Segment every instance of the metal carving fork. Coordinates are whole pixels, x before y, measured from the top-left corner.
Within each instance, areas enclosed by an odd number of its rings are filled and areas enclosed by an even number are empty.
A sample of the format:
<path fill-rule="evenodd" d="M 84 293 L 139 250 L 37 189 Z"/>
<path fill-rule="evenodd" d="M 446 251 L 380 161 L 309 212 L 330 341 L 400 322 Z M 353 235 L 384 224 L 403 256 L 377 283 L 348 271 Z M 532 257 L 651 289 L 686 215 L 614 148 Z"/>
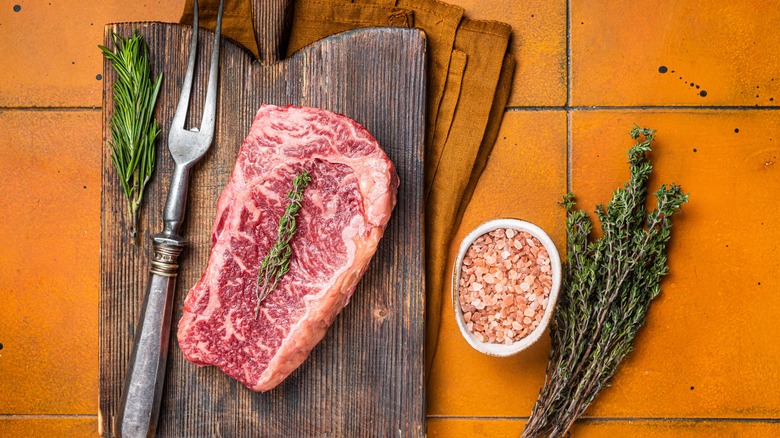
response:
<path fill-rule="evenodd" d="M 194 19 L 188 64 L 177 109 L 173 118 L 167 143 L 175 165 L 164 212 L 164 231 L 153 236 L 153 256 L 146 295 L 136 330 L 132 353 L 125 378 L 125 384 L 116 425 L 116 435 L 126 438 L 153 437 L 156 431 L 166 367 L 173 298 L 178 268 L 178 257 L 188 243 L 179 235 L 179 228 L 184 219 L 187 200 L 190 172 L 193 166 L 206 152 L 212 143 L 215 127 L 219 54 L 223 1 L 219 6 L 204 110 L 200 128 L 183 129 L 190 98 L 198 40 L 198 1 L 194 0 Z"/>

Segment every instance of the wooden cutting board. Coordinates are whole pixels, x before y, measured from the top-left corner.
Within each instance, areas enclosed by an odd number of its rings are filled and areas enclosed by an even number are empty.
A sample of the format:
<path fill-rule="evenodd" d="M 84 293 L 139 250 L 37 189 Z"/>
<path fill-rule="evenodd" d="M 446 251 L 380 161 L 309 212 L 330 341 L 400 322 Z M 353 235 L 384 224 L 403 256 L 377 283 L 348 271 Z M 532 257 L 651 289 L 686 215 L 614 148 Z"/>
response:
<path fill-rule="evenodd" d="M 424 436 L 423 330 L 424 326 L 423 215 L 422 191 L 425 90 L 425 36 L 417 30 L 384 28 L 354 30 L 317 42 L 284 61 L 267 67 L 253 60 L 248 51 L 223 40 L 215 141 L 204 159 L 194 168 L 183 235 L 191 244 L 182 257 L 173 313 L 173 323 L 158 436 L 193 437 Z M 249 129 L 255 113 L 262 103 L 313 106 L 348 115 L 372 132 L 396 166 L 401 181 L 397 205 L 378 250 L 350 302 L 305 363 L 278 387 L 266 393 L 253 393 L 214 367 L 200 368 L 184 360 L 176 342 L 175 327 L 181 316 L 184 295 L 198 281 L 207 262 L 217 199 L 232 172 L 238 150 Z M 173 166 L 165 142 L 185 71 L 191 27 L 158 23 L 125 23 L 106 26 L 105 45 L 112 31 L 128 37 L 135 29 L 148 41 L 154 71 L 165 74 L 155 118 L 163 125 L 158 142 L 157 170 L 145 194 L 140 227 L 142 234 L 137 247 L 129 244 L 124 200 L 110 157 L 108 143 L 114 74 L 109 64 L 104 64 L 104 116 L 101 236 L 100 356 L 100 424 L 102 435 L 111 437 L 147 278 L 150 247 L 149 236 L 161 230 L 163 209 Z M 197 126 L 200 122 L 213 33 L 201 31 L 190 116 Z"/>

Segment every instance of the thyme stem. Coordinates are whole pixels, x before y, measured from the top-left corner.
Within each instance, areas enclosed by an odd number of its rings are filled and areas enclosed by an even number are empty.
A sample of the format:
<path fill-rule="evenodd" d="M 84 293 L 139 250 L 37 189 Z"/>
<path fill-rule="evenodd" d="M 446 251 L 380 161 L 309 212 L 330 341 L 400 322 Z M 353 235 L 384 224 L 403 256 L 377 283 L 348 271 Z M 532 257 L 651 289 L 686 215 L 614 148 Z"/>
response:
<path fill-rule="evenodd" d="M 588 241 L 592 225 L 584 211 L 575 211 L 574 195 L 568 194 L 562 203 L 567 212 L 567 253 L 561 293 L 551 328 L 552 347 L 544 383 L 522 437 L 557 437 L 567 435 L 577 418 L 582 414 L 616 371 L 619 364 L 632 348 L 635 335 L 645 320 L 650 303 L 660 292 L 660 280 L 668 272 L 666 250 L 671 234 L 671 218 L 689 198 L 677 185 L 662 185 L 656 193 L 657 203 L 655 211 L 646 212 L 647 185 L 652 169 L 647 153 L 654 138 L 654 130 L 637 127 L 631 131 L 631 137 L 638 142 L 628 151 L 631 174 L 629 181 L 616 191 L 607 206 L 597 206 L 596 214 L 601 223 L 604 236 L 594 241 Z"/>
<path fill-rule="evenodd" d="M 277 231 L 277 240 L 263 259 L 257 277 L 255 320 L 259 314 L 260 304 L 276 287 L 280 279 L 289 271 L 292 249 L 289 244 L 295 235 L 297 230 L 296 219 L 299 213 L 304 190 L 312 180 L 308 172 L 304 170 L 293 179 L 293 187 L 286 197 L 290 202 L 286 208 L 285 212 L 280 219 Z"/>

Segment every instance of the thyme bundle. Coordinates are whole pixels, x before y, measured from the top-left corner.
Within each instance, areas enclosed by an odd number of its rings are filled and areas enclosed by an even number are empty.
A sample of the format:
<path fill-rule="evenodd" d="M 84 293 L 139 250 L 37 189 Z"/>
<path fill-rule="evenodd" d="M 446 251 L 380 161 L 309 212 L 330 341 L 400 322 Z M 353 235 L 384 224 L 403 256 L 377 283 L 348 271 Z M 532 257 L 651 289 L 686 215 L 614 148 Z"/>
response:
<path fill-rule="evenodd" d="M 109 143 L 112 153 L 111 157 L 119 176 L 122 188 L 127 198 L 128 214 L 131 230 L 131 239 L 134 243 L 137 232 L 138 212 L 142 202 L 144 189 L 154 170 L 156 154 L 155 141 L 161 131 L 152 115 L 161 84 L 163 75 L 159 74 L 156 79 L 152 79 L 148 50 L 142 36 L 135 34 L 130 38 L 123 38 L 114 32 L 112 36 L 114 51 L 104 46 L 99 46 L 105 58 L 111 61 L 117 76 L 113 91 L 114 109 L 110 120 L 111 136 Z"/>
<path fill-rule="evenodd" d="M 648 213 L 645 208 L 648 181 L 653 168 L 648 157 L 655 130 L 636 127 L 631 131 L 631 137 L 638 142 L 628 150 L 630 180 L 613 193 L 613 198 L 606 207 L 600 205 L 595 209 L 604 235 L 595 241 L 588 240 L 593 226 L 584 211 L 575 211 L 574 197 L 570 193 L 564 198 L 563 205 L 567 212 L 567 252 L 562 289 L 551 329 L 552 347 L 544 383 L 522 437 L 559 437 L 567 434 L 575 421 L 579 418 L 615 372 L 619 364 L 630 351 L 638 329 L 644 323 L 650 302 L 660 293 L 660 281 L 668 272 L 666 250 L 671 234 L 671 218 L 689 198 L 677 184 L 662 185 L 655 194 L 657 201 L 656 209 Z"/>
<path fill-rule="evenodd" d="M 255 310 L 255 319 L 259 314 L 260 303 L 276 288 L 279 280 L 289 271 L 290 260 L 292 253 L 292 249 L 289 244 L 298 229 L 296 219 L 300 209 L 304 191 L 312 179 L 308 172 L 304 170 L 293 179 L 293 187 L 286 197 L 290 202 L 279 222 L 277 233 L 277 240 L 263 259 L 257 275 L 257 302 Z"/>

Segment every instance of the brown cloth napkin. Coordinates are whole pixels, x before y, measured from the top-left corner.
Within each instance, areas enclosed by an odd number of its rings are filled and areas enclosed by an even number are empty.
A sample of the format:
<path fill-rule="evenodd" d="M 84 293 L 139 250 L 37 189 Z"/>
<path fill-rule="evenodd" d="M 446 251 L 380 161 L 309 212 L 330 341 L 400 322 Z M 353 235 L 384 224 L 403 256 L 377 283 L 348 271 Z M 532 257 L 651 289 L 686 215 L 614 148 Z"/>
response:
<path fill-rule="evenodd" d="M 414 27 L 424 31 L 427 39 L 428 69 L 428 90 L 426 114 L 425 179 L 426 293 L 426 371 L 428 375 L 435 354 L 445 298 L 450 291 L 444 290 L 448 247 L 487 161 L 497 136 L 504 108 L 508 100 L 515 62 L 513 57 L 506 53 L 511 27 L 501 22 L 473 20 L 463 17 L 463 8 L 435 0 L 295 0 L 287 55 L 322 38 L 347 30 L 363 27 Z M 223 21 L 223 34 L 241 44 L 258 56 L 257 38 L 252 19 L 256 3 L 251 0 L 226 0 Z M 219 0 L 201 0 L 200 25 L 213 29 Z M 192 0 L 187 0 L 182 18 L 184 25 L 192 22 Z"/>

